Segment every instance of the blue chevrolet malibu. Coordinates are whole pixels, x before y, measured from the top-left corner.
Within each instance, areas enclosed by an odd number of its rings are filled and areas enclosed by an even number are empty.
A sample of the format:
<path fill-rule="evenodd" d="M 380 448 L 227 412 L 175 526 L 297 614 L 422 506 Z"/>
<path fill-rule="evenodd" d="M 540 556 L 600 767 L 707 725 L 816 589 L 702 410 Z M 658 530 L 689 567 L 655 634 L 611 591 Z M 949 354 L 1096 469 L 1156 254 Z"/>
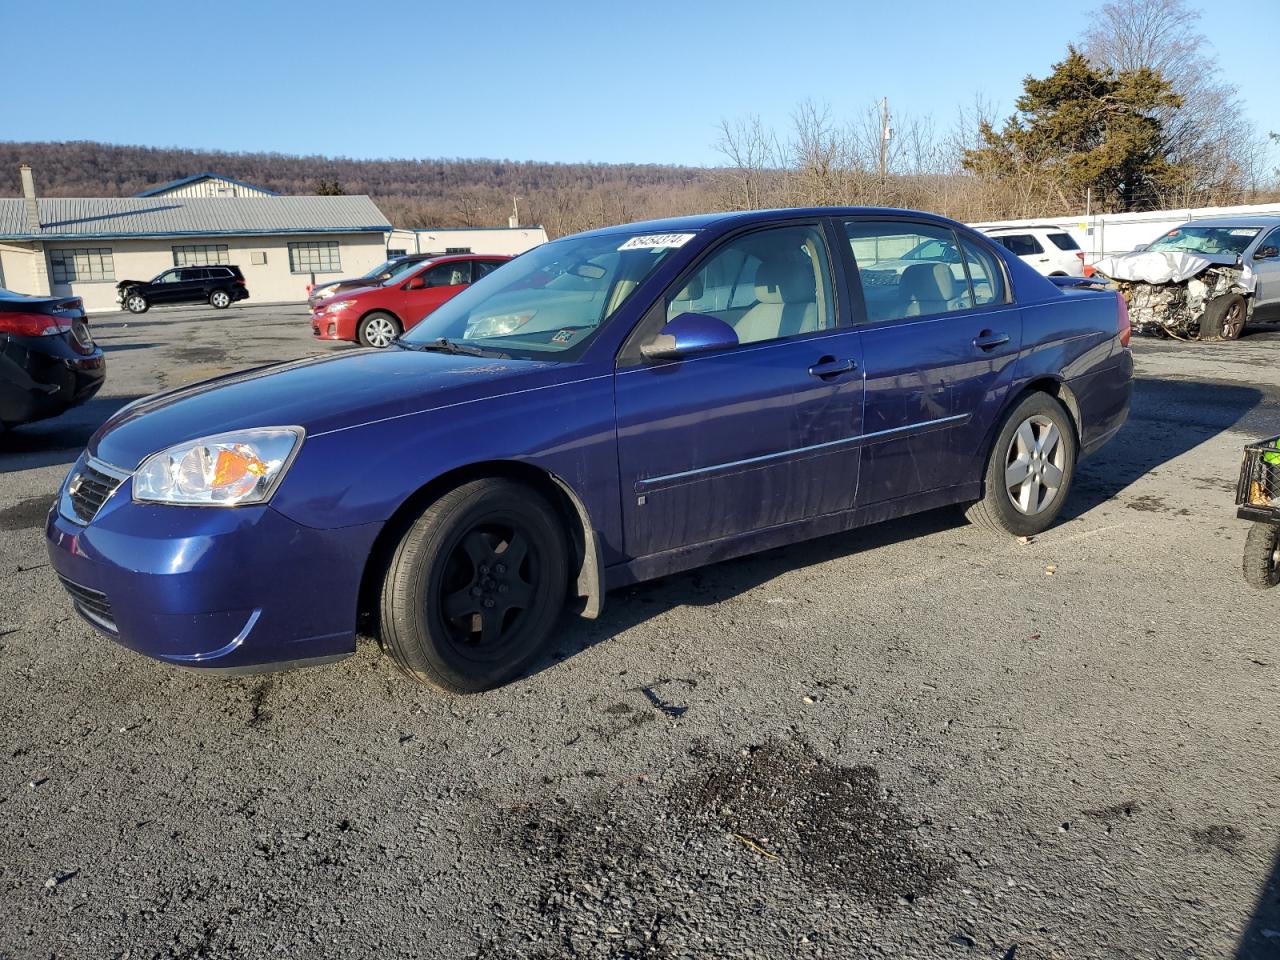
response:
<path fill-rule="evenodd" d="M 70 473 L 46 524 L 51 563 L 82 616 L 120 644 L 172 664 L 238 670 L 333 661 L 353 653 L 359 616 L 370 613 L 383 647 L 409 676 L 454 691 L 483 690 L 516 676 L 538 656 L 567 604 L 596 617 L 612 588 L 739 555 L 949 504 L 967 504 L 971 520 L 998 531 L 1027 536 L 1048 528 L 1065 502 L 1077 461 L 1114 437 L 1128 414 L 1133 373 L 1125 302 L 1110 291 L 1060 288 L 978 233 L 938 216 L 898 210 L 825 208 L 718 214 L 607 228 L 547 243 L 503 266 L 427 317 L 387 350 L 363 350 L 249 370 L 137 401 L 104 423 Z"/>

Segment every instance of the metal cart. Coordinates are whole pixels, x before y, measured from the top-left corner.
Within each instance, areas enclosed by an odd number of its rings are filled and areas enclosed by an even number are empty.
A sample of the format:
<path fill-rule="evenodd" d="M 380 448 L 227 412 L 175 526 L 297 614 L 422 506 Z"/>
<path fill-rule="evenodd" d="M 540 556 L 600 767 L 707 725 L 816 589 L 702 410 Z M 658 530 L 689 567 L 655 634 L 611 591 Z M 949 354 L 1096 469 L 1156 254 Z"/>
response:
<path fill-rule="evenodd" d="M 1236 494 L 1237 514 L 1241 519 L 1252 521 L 1246 540 L 1243 559 L 1243 573 L 1247 582 L 1257 588 L 1264 589 L 1280 583 L 1280 437 L 1274 437 L 1245 447 Z"/>

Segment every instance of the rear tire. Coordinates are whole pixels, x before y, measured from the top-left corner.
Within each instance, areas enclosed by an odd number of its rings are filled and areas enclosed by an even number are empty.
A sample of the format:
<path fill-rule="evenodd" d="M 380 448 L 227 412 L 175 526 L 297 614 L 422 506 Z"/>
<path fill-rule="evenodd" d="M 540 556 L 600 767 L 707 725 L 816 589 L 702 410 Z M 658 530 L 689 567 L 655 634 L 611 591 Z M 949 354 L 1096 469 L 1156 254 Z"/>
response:
<path fill-rule="evenodd" d="M 516 677 L 541 653 L 563 610 L 568 590 L 568 549 L 562 524 L 552 505 L 530 486 L 506 479 L 486 478 L 461 485 L 431 504 L 405 534 L 392 556 L 381 590 L 380 637 L 384 649 L 407 676 L 451 692 L 466 693 L 488 690 Z"/>
<path fill-rule="evenodd" d="M 1200 328 L 1200 339 L 1211 339 L 1238 340 L 1243 331 L 1247 315 L 1247 302 L 1241 294 L 1227 294 L 1216 298 L 1207 305 L 1201 319 Z"/>
<path fill-rule="evenodd" d="M 1031 536 L 1041 533 L 1052 525 L 1067 498 L 1077 459 L 1077 443 L 1074 424 L 1063 405 L 1046 393 L 1036 392 L 1026 396 L 1007 413 L 996 436 L 985 472 L 983 499 L 967 508 L 966 517 L 973 523 L 993 533 Z"/>
<path fill-rule="evenodd" d="M 127 310 L 134 314 L 141 314 L 148 311 L 150 305 L 146 298 L 142 294 L 136 293 L 128 293 L 124 300 L 124 305 Z"/>
<path fill-rule="evenodd" d="M 232 301 L 230 294 L 223 290 L 215 290 L 210 294 L 209 299 L 210 305 L 217 309 L 225 309 L 229 307 Z"/>
<path fill-rule="evenodd" d="M 1243 560 L 1243 571 L 1246 582 L 1255 588 L 1266 589 L 1277 585 L 1280 581 L 1280 526 L 1258 522 L 1250 525 L 1245 545 Z"/>
<path fill-rule="evenodd" d="M 365 347 L 384 348 L 390 346 L 391 342 L 401 333 L 401 327 L 398 320 L 391 314 L 381 311 L 375 311 L 360 320 L 357 332 L 360 344 Z"/>

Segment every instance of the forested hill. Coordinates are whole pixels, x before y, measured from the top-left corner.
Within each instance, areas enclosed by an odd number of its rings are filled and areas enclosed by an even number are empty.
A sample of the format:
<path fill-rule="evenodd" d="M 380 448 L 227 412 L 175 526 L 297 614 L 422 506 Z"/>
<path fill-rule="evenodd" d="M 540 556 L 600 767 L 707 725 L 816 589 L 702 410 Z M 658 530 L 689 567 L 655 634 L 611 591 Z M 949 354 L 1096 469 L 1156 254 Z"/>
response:
<path fill-rule="evenodd" d="M 127 146 L 73 140 L 69 142 L 0 142 L 0 196 L 20 194 L 19 164 L 26 161 L 34 168 L 38 192 L 43 196 L 130 196 L 155 185 L 208 170 L 285 194 L 311 194 L 337 188 L 346 194 L 369 194 L 397 226 L 459 226 L 506 225 L 514 196 L 519 196 L 522 222 L 542 222 L 555 234 L 603 223 L 707 209 L 712 191 L 710 171 L 698 168 L 634 164 L 556 163 L 473 159 L 363 160 L 265 153 L 241 153 Z"/>

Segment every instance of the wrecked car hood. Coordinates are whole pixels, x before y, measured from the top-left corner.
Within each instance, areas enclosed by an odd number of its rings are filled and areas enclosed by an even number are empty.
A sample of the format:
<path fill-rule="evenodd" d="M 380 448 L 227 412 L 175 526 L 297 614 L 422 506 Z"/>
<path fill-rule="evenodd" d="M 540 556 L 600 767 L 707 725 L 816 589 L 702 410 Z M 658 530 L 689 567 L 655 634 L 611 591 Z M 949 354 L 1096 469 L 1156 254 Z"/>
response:
<path fill-rule="evenodd" d="M 1197 275 L 1212 266 L 1236 266 L 1236 258 L 1230 255 L 1196 254 L 1168 251 L 1144 251 L 1103 259 L 1094 264 L 1095 269 L 1111 279 L 1144 282 L 1149 284 L 1180 283 Z"/>

